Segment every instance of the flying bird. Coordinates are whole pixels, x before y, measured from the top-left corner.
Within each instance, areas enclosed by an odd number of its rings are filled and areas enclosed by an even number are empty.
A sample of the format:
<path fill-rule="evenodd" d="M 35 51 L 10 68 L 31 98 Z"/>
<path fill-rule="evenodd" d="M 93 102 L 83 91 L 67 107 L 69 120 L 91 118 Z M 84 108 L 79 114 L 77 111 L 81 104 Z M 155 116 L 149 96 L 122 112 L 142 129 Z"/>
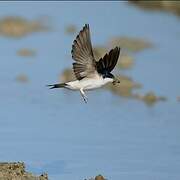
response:
<path fill-rule="evenodd" d="M 85 93 L 85 90 L 89 90 L 99 88 L 106 84 L 110 82 L 114 84 L 119 83 L 121 82 L 116 78 L 114 76 L 111 72 L 113 70 L 117 63 L 120 53 L 120 48 L 116 47 L 112 49 L 101 58 L 97 62 L 95 59 L 93 53 L 90 35 L 90 29 L 88 24 L 86 24 L 83 28 L 79 33 L 73 43 L 71 52 L 73 60 L 75 61 L 73 64 L 73 69 L 76 79 L 75 81 L 71 81 L 63 83 L 48 85 L 50 89 L 59 88 L 64 88 L 72 90 L 79 90 L 82 97 L 85 102 L 87 103 L 88 98 Z"/>

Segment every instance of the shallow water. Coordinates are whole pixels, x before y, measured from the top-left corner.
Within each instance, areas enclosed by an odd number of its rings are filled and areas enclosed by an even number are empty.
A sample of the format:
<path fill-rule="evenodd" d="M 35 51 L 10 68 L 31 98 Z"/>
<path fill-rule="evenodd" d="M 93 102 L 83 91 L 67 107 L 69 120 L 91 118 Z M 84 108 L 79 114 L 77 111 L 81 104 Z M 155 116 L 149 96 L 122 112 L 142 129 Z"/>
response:
<path fill-rule="evenodd" d="M 20 39 L 13 39 L 0 36 L 0 50 L 1 54 L 0 67 L 0 78 L 1 82 L 0 93 L 0 157 L 1 161 L 24 161 L 27 165 L 27 170 L 37 173 L 47 172 L 52 180 L 66 179 L 81 180 L 100 174 L 111 180 L 119 179 L 128 180 L 170 180 L 178 180 L 180 176 L 180 133 L 179 129 L 180 119 L 179 102 L 175 99 L 180 93 L 180 84 L 178 78 L 180 74 L 180 55 L 179 51 L 180 43 L 180 23 L 178 18 L 173 15 L 164 13 L 142 11 L 122 2 L 73 2 L 62 3 L 58 2 L 13 2 L 0 2 L 0 17 L 16 15 L 31 19 L 41 16 L 48 16 L 52 22 L 53 31 L 36 33 Z M 143 88 L 137 91 L 144 93 L 153 90 L 159 95 L 167 96 L 168 101 L 158 103 L 151 107 L 146 106 L 143 102 L 119 97 L 103 89 L 88 92 L 89 102 L 85 105 L 78 92 L 71 92 L 64 90 L 57 90 L 51 91 L 44 86 L 47 84 L 57 82 L 60 74 L 65 68 L 70 67 L 72 62 L 70 52 L 74 35 L 66 35 L 65 26 L 75 24 L 80 30 L 85 22 L 90 24 L 92 41 L 96 45 L 103 45 L 110 38 L 116 36 L 126 36 L 144 38 L 154 43 L 155 47 L 136 54 L 135 67 L 131 70 L 123 72 L 142 84 Z M 29 48 L 36 49 L 36 56 L 26 58 L 16 55 L 17 51 L 23 48 Z M 26 74 L 29 79 L 28 83 L 20 83 L 15 80 L 19 74 Z"/>

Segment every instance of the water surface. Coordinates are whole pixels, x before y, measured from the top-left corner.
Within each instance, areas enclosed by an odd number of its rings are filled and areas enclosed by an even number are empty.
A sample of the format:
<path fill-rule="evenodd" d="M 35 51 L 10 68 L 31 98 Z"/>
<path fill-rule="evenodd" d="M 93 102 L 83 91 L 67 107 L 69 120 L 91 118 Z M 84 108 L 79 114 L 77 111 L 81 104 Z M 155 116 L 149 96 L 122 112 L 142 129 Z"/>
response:
<path fill-rule="evenodd" d="M 0 93 L 0 155 L 1 161 L 24 161 L 27 165 L 27 170 L 37 173 L 47 172 L 51 180 L 67 179 L 80 180 L 94 176 L 100 173 L 111 180 L 121 179 L 126 180 L 178 180 L 180 176 L 180 133 L 179 129 L 180 121 L 179 103 L 175 100 L 180 93 L 179 75 L 180 57 L 179 49 L 180 45 L 180 22 L 176 16 L 164 13 L 142 11 L 122 2 L 14 2 L 0 2 L 0 18 L 11 15 L 21 16 L 28 19 L 35 19 L 41 16 L 47 16 L 51 19 L 53 28 L 52 32 L 45 32 L 35 33 L 19 39 L 14 39 L 1 36 L 0 50 L 1 54 L 0 67 L 0 78 L 1 82 Z M 74 35 L 69 36 L 64 32 L 67 25 L 75 24 L 80 30 L 85 23 L 90 23 L 92 41 L 94 45 L 104 45 L 111 37 L 120 36 L 136 37 L 147 39 L 154 44 L 155 48 L 143 51 L 134 55 L 136 59 L 134 69 L 123 72 L 142 84 L 143 88 L 138 92 L 145 93 L 151 90 L 168 98 L 168 102 L 160 102 L 151 107 L 146 106 L 143 102 L 119 97 L 103 89 L 88 92 L 89 102 L 85 105 L 78 92 L 71 92 L 64 90 L 51 91 L 44 86 L 47 84 L 57 82 L 61 73 L 65 68 L 70 67 L 72 62 L 70 52 Z M 37 50 L 37 56 L 27 58 L 19 56 L 15 53 L 22 48 L 32 48 Z M 24 83 L 16 82 L 15 77 L 23 73 L 28 76 L 30 82 Z"/>

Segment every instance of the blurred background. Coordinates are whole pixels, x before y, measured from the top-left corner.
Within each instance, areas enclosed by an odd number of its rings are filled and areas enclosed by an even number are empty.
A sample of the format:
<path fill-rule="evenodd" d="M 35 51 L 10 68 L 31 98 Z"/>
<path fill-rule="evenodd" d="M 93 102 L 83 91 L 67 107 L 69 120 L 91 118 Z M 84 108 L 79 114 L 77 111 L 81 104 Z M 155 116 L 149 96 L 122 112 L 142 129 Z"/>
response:
<path fill-rule="evenodd" d="M 98 174 L 102 174 L 109 180 L 121 179 L 126 180 L 180 180 L 180 113 L 179 109 L 180 103 L 180 85 L 179 81 L 180 73 L 180 3 L 176 1 L 130 1 L 128 2 L 0 2 L 0 78 L 1 82 L 0 91 L 0 161 L 22 161 L 26 163 L 26 169 L 36 174 L 47 172 L 50 180 L 68 179 L 79 180 L 88 179 Z M 89 99 L 88 104 L 84 103 L 79 93 L 61 89 L 55 90 L 49 90 L 46 85 L 58 82 L 62 82 L 73 78 L 71 52 L 72 42 L 86 22 L 90 24 L 91 38 L 94 49 L 94 53 L 97 59 L 116 46 L 120 46 L 122 50 L 118 64 L 113 73 L 119 77 L 121 83 L 116 86 L 109 85 L 102 89 L 87 92 Z"/>

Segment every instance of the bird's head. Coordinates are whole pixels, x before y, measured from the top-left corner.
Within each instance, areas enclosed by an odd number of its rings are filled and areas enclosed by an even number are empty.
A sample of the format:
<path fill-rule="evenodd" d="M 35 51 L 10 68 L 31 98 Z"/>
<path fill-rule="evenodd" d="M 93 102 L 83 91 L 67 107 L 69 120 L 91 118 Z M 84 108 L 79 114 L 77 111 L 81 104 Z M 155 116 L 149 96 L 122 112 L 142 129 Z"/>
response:
<path fill-rule="evenodd" d="M 119 79 L 117 79 L 114 75 L 110 73 L 106 73 L 105 75 L 104 73 L 104 78 L 108 81 L 113 83 L 114 86 L 116 83 L 120 83 Z"/>

